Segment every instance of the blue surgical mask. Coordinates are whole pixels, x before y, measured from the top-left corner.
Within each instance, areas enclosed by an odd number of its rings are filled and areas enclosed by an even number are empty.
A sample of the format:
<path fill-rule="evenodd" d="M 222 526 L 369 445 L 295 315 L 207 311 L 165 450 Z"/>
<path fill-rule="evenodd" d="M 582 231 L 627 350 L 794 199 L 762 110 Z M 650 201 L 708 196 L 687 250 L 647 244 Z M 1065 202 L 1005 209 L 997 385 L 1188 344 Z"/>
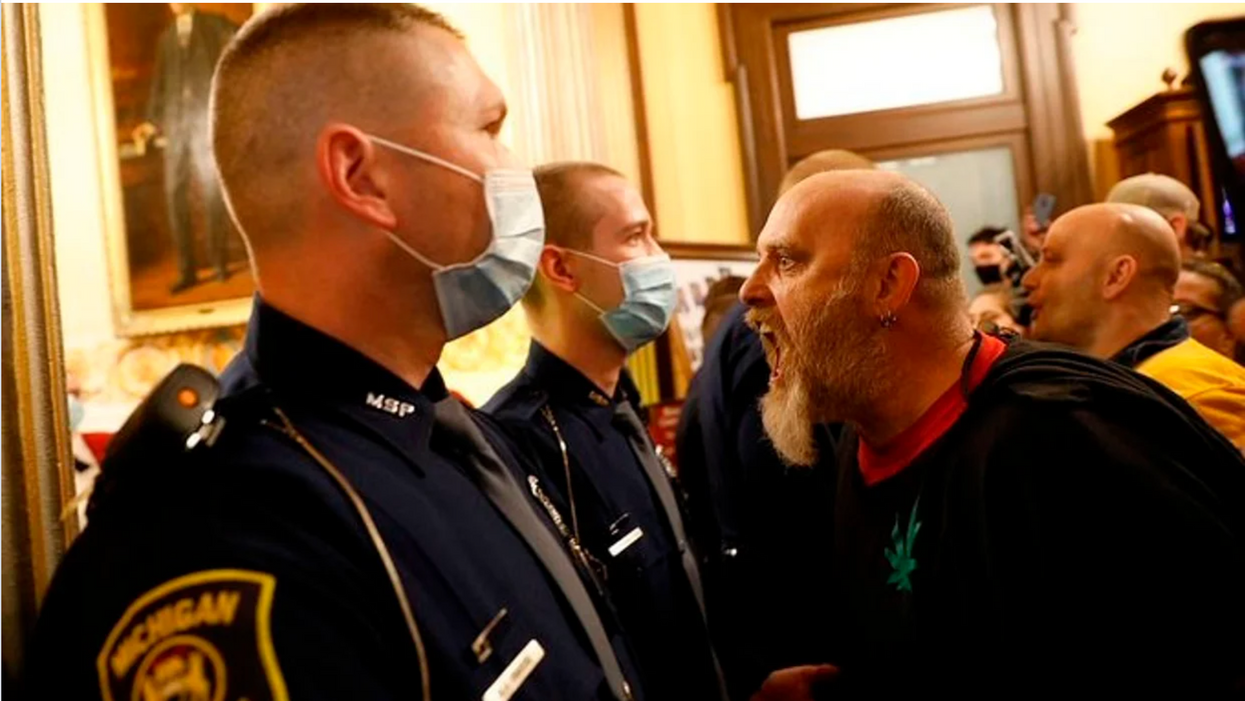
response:
<path fill-rule="evenodd" d="M 384 232 L 398 247 L 433 270 L 433 282 L 445 331 L 449 340 L 463 336 L 492 322 L 507 312 L 526 292 L 532 283 L 544 243 L 545 226 L 540 197 L 531 170 L 513 169 L 491 169 L 483 176 L 427 153 L 374 136 L 369 136 L 376 143 L 445 168 L 483 184 L 492 231 L 490 245 L 472 261 L 447 265 L 432 261 L 391 232 Z"/>
<path fill-rule="evenodd" d="M 604 326 L 628 353 L 654 340 L 662 334 L 669 325 L 677 299 L 676 277 L 673 264 L 667 253 L 633 259 L 619 263 L 607 260 L 594 255 L 572 249 L 563 250 L 618 269 L 624 290 L 624 299 L 615 309 L 605 310 L 578 292 L 574 294 L 588 306 L 597 311 Z"/>
<path fill-rule="evenodd" d="M 85 416 L 85 408 L 82 402 L 73 394 L 68 394 L 68 414 L 69 425 L 71 433 L 77 432 Z"/>

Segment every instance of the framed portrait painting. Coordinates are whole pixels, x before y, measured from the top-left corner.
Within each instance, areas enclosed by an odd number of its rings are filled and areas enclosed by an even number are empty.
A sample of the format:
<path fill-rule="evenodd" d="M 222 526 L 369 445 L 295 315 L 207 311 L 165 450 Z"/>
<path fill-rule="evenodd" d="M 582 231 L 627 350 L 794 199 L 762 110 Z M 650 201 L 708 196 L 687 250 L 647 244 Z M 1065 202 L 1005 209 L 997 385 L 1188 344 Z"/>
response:
<path fill-rule="evenodd" d="M 211 80 L 218 59 L 232 36 L 253 12 L 253 5 L 232 3 L 144 4 L 102 3 L 88 8 L 93 94 L 103 189 L 112 304 L 118 335 L 131 336 L 237 324 L 246 320 L 254 287 L 243 244 L 227 212 L 212 159 L 208 110 Z"/>

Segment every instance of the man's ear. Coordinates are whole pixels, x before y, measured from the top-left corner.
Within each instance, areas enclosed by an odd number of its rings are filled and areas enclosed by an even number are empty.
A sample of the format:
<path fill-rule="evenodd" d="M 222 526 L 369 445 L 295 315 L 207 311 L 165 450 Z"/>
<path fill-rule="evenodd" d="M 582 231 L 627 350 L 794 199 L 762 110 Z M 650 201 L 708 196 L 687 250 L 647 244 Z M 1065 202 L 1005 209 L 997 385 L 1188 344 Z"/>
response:
<path fill-rule="evenodd" d="M 361 131 L 349 125 L 332 122 L 321 131 L 316 143 L 316 166 L 320 180 L 331 197 L 343 210 L 371 225 L 386 231 L 394 231 L 398 224 L 398 216 L 389 203 L 394 184 L 381 164 L 379 150 Z"/>
<path fill-rule="evenodd" d="M 1110 300 L 1115 299 L 1127 289 L 1137 275 L 1139 268 L 1137 261 L 1132 255 L 1120 255 L 1110 261 L 1107 268 L 1106 275 L 1102 288 L 1103 299 Z"/>
<path fill-rule="evenodd" d="M 910 253 L 898 252 L 890 255 L 885 259 L 880 284 L 875 302 L 875 311 L 880 318 L 899 315 L 909 302 L 921 275 L 920 265 Z"/>
<path fill-rule="evenodd" d="M 1169 216 L 1167 220 L 1176 234 L 1178 243 L 1182 246 L 1192 242 L 1187 241 L 1189 221 L 1185 214 L 1177 212 Z"/>
<path fill-rule="evenodd" d="M 568 261 L 568 257 L 563 250 L 550 246 L 544 246 L 538 264 L 539 273 L 549 285 L 568 293 L 576 292 L 580 286 L 580 281 Z"/>

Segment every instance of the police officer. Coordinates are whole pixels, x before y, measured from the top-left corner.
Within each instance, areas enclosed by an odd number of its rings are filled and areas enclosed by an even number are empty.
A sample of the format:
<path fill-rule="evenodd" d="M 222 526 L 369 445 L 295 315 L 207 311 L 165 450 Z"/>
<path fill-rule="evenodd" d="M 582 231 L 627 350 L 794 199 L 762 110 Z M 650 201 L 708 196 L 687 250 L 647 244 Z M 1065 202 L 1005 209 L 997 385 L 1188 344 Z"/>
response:
<path fill-rule="evenodd" d="M 213 146 L 227 199 L 252 256 L 259 288 L 244 353 L 227 369 L 217 410 L 225 420 L 210 448 L 115 474 L 50 588 L 30 656 L 27 680 L 33 698 L 390 699 L 630 699 L 633 670 L 616 623 L 523 484 L 524 470 L 494 427 L 449 397 L 435 365 L 444 344 L 504 314 L 528 286 L 543 245 L 543 222 L 535 184 L 496 139 L 507 110 L 503 99 L 444 19 L 415 5 L 291 5 L 269 10 L 244 27 L 224 55 L 213 86 Z"/>
<path fill-rule="evenodd" d="M 546 496 L 568 525 L 568 536 L 583 546 L 609 590 L 640 665 L 646 693 L 653 699 L 712 699 L 724 694 L 705 623 L 697 562 L 690 551 L 669 477 L 639 417 L 639 396 L 624 366 L 628 354 L 659 336 L 666 328 L 674 308 L 676 288 L 672 263 L 654 239 L 650 215 L 636 189 L 615 170 L 593 163 L 561 163 L 537 168 L 536 181 L 542 197 L 548 232 L 536 282 L 523 301 L 534 338 L 525 368 L 484 407 L 513 433 L 541 468 L 540 477 Z"/>

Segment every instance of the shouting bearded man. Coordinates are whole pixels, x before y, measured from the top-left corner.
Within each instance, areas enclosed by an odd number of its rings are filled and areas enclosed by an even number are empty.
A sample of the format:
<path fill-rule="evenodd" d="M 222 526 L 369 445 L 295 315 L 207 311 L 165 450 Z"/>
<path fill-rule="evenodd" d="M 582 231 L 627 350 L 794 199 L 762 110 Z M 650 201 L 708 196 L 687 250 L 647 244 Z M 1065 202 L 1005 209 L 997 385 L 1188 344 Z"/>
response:
<path fill-rule="evenodd" d="M 951 219 L 935 197 L 899 174 L 877 171 L 845 171 L 811 177 L 780 199 L 757 243 L 762 262 L 741 291 L 773 367 L 770 391 L 763 400 L 763 422 L 780 455 L 794 464 L 810 464 L 817 456 L 809 427 L 819 422 L 846 421 L 835 503 L 834 586 L 825 599 L 833 611 L 831 664 L 776 671 L 754 699 L 804 699 L 831 685 L 836 697 L 953 689 L 1008 694 L 1077 688 L 1224 690 L 1245 679 L 1245 606 L 1241 508 L 1245 503 L 1245 460 L 1183 401 L 1146 377 L 1070 351 L 974 332 L 968 319 Z"/>

